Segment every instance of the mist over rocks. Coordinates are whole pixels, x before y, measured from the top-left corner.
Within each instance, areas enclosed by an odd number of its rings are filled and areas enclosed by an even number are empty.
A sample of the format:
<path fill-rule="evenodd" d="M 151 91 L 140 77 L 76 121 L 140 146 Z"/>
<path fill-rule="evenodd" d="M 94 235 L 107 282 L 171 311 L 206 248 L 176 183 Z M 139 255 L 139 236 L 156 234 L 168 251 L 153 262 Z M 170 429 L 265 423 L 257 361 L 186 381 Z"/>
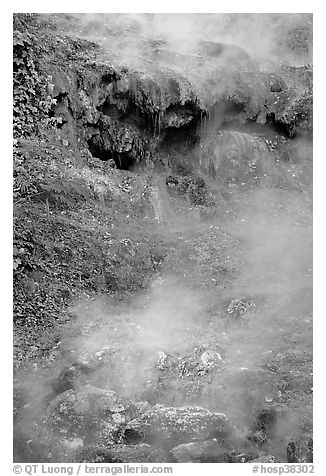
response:
<path fill-rule="evenodd" d="M 76 390 L 68 390 L 57 397 L 50 403 L 47 409 L 48 416 L 47 423 L 51 429 L 61 434 L 66 433 L 70 437 L 87 439 L 85 443 L 94 441 L 103 432 L 108 431 L 107 439 L 109 440 L 109 433 L 121 424 L 133 419 L 139 414 L 138 409 L 134 406 L 132 402 L 127 402 L 117 396 L 115 392 L 105 390 L 88 385 Z"/>
<path fill-rule="evenodd" d="M 176 150 L 191 150 L 191 143 L 198 143 L 202 124 L 208 123 L 215 133 L 231 121 L 236 121 L 239 129 L 244 122 L 252 122 L 258 131 L 264 123 L 279 129 L 290 138 L 302 130 L 310 130 L 312 125 L 312 83 L 309 77 L 309 67 L 288 65 L 293 70 L 290 75 L 285 64 L 280 69 L 278 60 L 263 66 L 239 45 L 193 38 L 200 51 L 196 56 L 193 46 L 182 50 L 186 37 L 177 44 L 169 38 L 157 48 L 156 42 L 143 44 L 135 42 L 127 47 L 123 38 L 118 36 L 113 40 L 119 50 L 115 52 L 102 41 L 99 33 L 89 31 L 88 26 L 97 24 L 99 31 L 113 20 L 109 16 L 103 19 L 93 17 L 90 24 L 87 16 L 81 17 L 77 15 L 74 19 L 80 26 L 78 33 L 86 41 L 80 45 L 80 58 L 76 52 L 75 64 L 68 67 L 63 59 L 55 65 L 47 59 L 50 53 L 47 49 L 48 40 L 44 45 L 45 61 L 44 66 L 51 77 L 51 96 L 54 100 L 52 111 L 53 115 L 61 118 L 60 128 L 71 137 L 71 142 L 82 141 L 93 156 L 105 161 L 113 159 L 119 168 L 128 169 L 150 158 L 156 162 L 156 152 L 162 148 L 171 147 Z M 70 16 L 40 16 L 44 28 L 50 25 L 55 29 L 67 21 Z M 64 51 L 78 48 L 75 44 L 73 22 L 70 27 L 73 34 L 72 38 L 65 37 L 62 47 Z M 129 18 L 141 30 L 148 27 L 148 17 L 139 15 L 136 20 Z M 176 61 L 165 58 L 164 52 L 175 51 Z M 175 24 L 173 19 L 154 17 L 159 27 L 160 21 Z M 187 14 L 183 19 L 189 28 L 194 19 Z M 90 58 L 81 60 L 83 48 Z M 101 45 L 94 49 L 94 35 Z M 217 25 L 222 26 L 223 19 L 216 17 Z M 204 15 L 197 26 L 203 21 L 209 21 Z M 168 28 L 169 35 L 175 33 Z M 123 19 L 117 17 L 118 24 Z M 123 20 L 128 22 L 128 15 Z M 302 82 L 306 85 L 303 91 Z"/>
<path fill-rule="evenodd" d="M 305 14 L 18 14 L 14 16 L 14 368 L 15 461 L 109 462 L 194 462 L 307 461 L 312 459 L 312 166 L 312 16 Z"/>

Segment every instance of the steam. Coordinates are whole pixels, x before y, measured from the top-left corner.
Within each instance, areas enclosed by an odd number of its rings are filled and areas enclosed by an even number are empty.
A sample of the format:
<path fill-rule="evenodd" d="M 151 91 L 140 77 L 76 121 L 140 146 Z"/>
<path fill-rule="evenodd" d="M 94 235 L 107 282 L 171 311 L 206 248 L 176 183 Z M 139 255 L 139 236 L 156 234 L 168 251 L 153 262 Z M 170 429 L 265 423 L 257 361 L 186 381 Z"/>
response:
<path fill-rule="evenodd" d="M 95 362 L 103 358 L 103 363 L 95 367 L 89 375 L 77 375 L 73 385 L 77 388 L 87 383 L 116 392 L 124 398 L 135 400 L 147 400 L 147 395 L 154 399 L 149 402 L 182 405 L 190 402 L 206 406 L 211 410 L 223 412 L 230 417 L 244 434 L 248 431 L 255 411 L 264 405 L 265 398 L 277 399 L 279 389 L 272 377 L 260 377 L 269 354 L 287 351 L 294 330 L 305 337 L 293 346 L 309 351 L 311 342 L 305 331 L 310 322 L 312 277 L 311 262 L 312 244 L 310 210 L 303 196 L 296 192 L 280 193 L 274 190 L 257 190 L 238 201 L 234 200 L 231 218 L 220 217 L 209 226 L 225 229 L 241 243 L 243 253 L 241 266 L 236 280 L 226 288 L 219 286 L 207 289 L 199 281 L 196 289 L 169 271 L 153 281 L 148 290 L 132 298 L 130 302 L 122 305 L 98 298 L 90 302 L 80 302 L 73 310 L 77 320 L 69 329 L 56 352 L 50 375 L 48 370 L 26 375 L 26 401 L 33 402 L 23 425 L 28 429 L 33 419 L 55 394 L 53 390 L 54 377 L 62 380 L 62 372 L 78 361 Z M 208 388 L 205 379 L 195 376 L 200 387 L 206 388 L 203 394 L 191 400 L 184 392 L 178 365 L 195 355 L 199 358 L 205 349 L 222 349 L 223 361 L 220 373 L 212 375 L 212 381 Z M 252 318 L 234 323 L 226 314 L 226 308 L 232 300 L 243 296 L 254 301 L 255 307 Z M 175 368 L 169 375 L 177 385 L 160 391 L 154 398 L 152 390 L 159 385 L 157 365 L 162 354 L 173 360 Z M 294 415 L 286 417 L 289 425 L 284 425 L 284 418 L 275 430 L 284 438 L 299 431 Z M 198 271 L 189 263 L 189 273 Z"/>
<path fill-rule="evenodd" d="M 50 376 L 48 369 L 19 375 L 24 397 L 30 409 L 19 425 L 27 431 L 39 413 L 55 395 L 52 377 L 62 378 L 62 372 L 84 358 L 92 363 L 102 361 L 89 375 L 77 374 L 73 384 L 77 387 L 89 383 L 115 391 L 121 396 L 135 400 L 145 398 L 145 390 L 157 383 L 157 362 L 162 353 L 173 358 L 177 365 L 186 356 L 212 346 L 219 346 L 225 351 L 220 373 L 213 378 L 214 394 L 200 395 L 198 402 L 216 411 L 223 411 L 247 431 L 253 411 L 263 404 L 266 394 L 276 398 L 277 390 L 268 379 L 260 385 L 256 372 L 264 367 L 268 352 L 287 352 L 294 328 L 304 334 L 311 319 L 312 255 L 311 206 L 306 194 L 296 190 L 265 189 L 257 187 L 254 191 L 240 194 L 235 193 L 227 200 L 228 214 L 224 212 L 208 223 L 211 229 L 219 228 L 229 233 L 240 244 L 242 255 L 236 278 L 220 286 L 205 288 L 200 281 L 196 288 L 170 269 L 154 280 L 149 288 L 124 304 L 99 297 L 90 302 L 81 301 L 71 309 L 77 320 L 68 326 L 60 344 L 54 350 Z M 199 45 L 204 41 L 222 42 L 240 46 L 262 62 L 286 60 L 291 64 L 303 64 L 311 60 L 309 51 L 298 57 L 289 52 L 287 57 L 278 47 L 280 32 L 286 33 L 290 27 L 301 25 L 306 16 L 302 14 L 98 14 L 73 14 L 75 34 L 101 43 L 106 60 L 146 70 L 168 67 L 181 70 L 190 78 L 196 77 L 199 70 L 193 71 L 189 55 L 198 62 L 196 67 L 203 61 Z M 311 162 L 311 145 L 298 140 L 294 145 L 294 167 L 290 174 L 296 173 L 304 191 L 311 189 Z M 225 309 L 232 299 L 244 296 L 256 302 L 253 318 L 239 325 L 226 320 Z M 165 391 L 164 402 L 177 401 L 179 405 L 189 403 L 189 398 L 176 388 Z M 276 429 L 283 436 L 295 429 L 296 423 L 288 420 Z M 183 223 L 183 239 L 191 240 L 194 233 L 194 219 L 186 227 Z M 166 194 L 158 193 L 155 199 L 160 203 L 158 209 L 171 207 Z M 176 240 L 180 229 L 176 222 L 169 225 L 168 231 Z M 256 392 L 250 394 L 247 373 L 251 372 Z M 185 259 L 184 265 L 189 274 L 199 272 Z M 311 338 L 307 337 L 296 345 L 309 349 Z M 200 73 L 204 75 L 210 63 L 208 59 Z"/>
<path fill-rule="evenodd" d="M 79 36 L 100 43 L 106 56 L 106 60 L 113 60 L 120 64 L 125 64 L 129 67 L 142 67 L 150 71 L 151 65 L 177 69 L 182 68 L 190 77 L 194 67 L 194 56 L 191 61 L 186 57 L 195 54 L 198 60 L 202 60 L 201 42 L 220 42 L 241 47 L 266 65 L 269 61 L 293 64 L 297 66 L 312 62 L 312 46 L 309 38 L 302 44 L 302 51 L 296 54 L 292 53 L 285 43 L 287 37 L 294 28 L 306 29 L 308 38 L 312 28 L 312 14 L 288 14 L 284 13 L 264 14 L 257 13 L 237 14 L 202 13 L 194 14 L 190 13 L 104 14 L 88 14 L 72 14 L 67 16 L 67 29 Z"/>

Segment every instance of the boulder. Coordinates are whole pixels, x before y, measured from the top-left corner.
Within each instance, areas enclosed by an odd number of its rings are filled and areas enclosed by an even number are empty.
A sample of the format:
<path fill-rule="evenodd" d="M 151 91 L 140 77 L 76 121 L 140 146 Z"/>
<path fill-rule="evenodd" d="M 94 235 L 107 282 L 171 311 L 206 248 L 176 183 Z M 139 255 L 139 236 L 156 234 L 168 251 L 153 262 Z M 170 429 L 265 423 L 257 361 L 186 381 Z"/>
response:
<path fill-rule="evenodd" d="M 219 442 L 212 440 L 199 442 L 199 441 L 179 445 L 173 448 L 171 452 L 178 463 L 221 463 L 225 462 L 225 448 Z"/>
<path fill-rule="evenodd" d="M 208 368 L 213 366 L 222 362 L 222 359 L 219 353 L 213 350 L 209 349 L 202 354 L 200 358 L 202 362 L 203 365 Z"/>
<path fill-rule="evenodd" d="M 47 423 L 50 429 L 56 434 L 68 436 L 71 438 L 82 438 L 84 443 L 90 443 L 94 444 L 94 441 L 114 442 L 120 425 L 125 423 L 139 416 L 139 411 L 131 401 L 125 401 L 119 398 L 115 392 L 102 389 L 87 385 L 77 390 L 75 389 L 70 389 L 56 397 L 49 405 L 47 411 Z"/>
<path fill-rule="evenodd" d="M 149 411 L 144 413 L 139 417 L 129 422 L 126 426 L 123 432 L 122 438 L 125 443 L 132 444 L 143 442 L 150 443 L 168 448 L 172 448 L 182 443 L 188 443 L 194 440 L 206 440 L 210 438 L 227 438 L 234 434 L 235 430 L 233 425 L 229 419 L 223 414 L 211 412 L 205 408 L 193 406 L 179 407 L 165 407 L 157 405 Z"/>

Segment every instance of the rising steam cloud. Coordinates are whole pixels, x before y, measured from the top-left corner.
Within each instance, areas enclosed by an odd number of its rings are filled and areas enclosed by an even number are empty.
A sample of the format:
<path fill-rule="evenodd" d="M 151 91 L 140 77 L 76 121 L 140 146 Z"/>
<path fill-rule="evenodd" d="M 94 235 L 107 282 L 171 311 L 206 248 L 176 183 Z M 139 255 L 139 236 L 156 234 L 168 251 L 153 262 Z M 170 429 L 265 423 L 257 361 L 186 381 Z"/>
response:
<path fill-rule="evenodd" d="M 223 356 L 225 372 L 213 382 L 217 388 L 215 396 L 210 395 L 200 401 L 214 410 L 224 412 L 240 421 L 240 415 L 251 414 L 265 394 L 275 390 L 265 386 L 249 399 L 246 380 L 228 380 L 227 372 L 237 374 L 243 366 L 253 371 L 263 367 L 267 351 L 284 350 L 279 336 L 291 332 L 294 321 L 301 329 L 309 316 L 311 299 L 311 259 L 312 247 L 310 203 L 306 195 L 297 190 L 262 189 L 258 189 L 227 203 L 229 213 L 211 219 L 208 226 L 222 228 L 241 244 L 242 254 L 239 259 L 237 279 L 226 288 L 220 287 L 205 289 L 199 281 L 196 289 L 169 270 L 153 281 L 148 289 L 122 305 L 97 297 L 92 303 L 81 301 L 72 310 L 77 320 L 63 335 L 60 350 L 56 350 L 52 372 L 58 377 L 84 352 L 94 355 L 104 349 L 104 364 L 92 375 L 92 383 L 117 392 L 126 398 L 135 399 L 144 398 L 144 390 L 154 382 L 157 374 L 155 368 L 160 352 L 181 359 L 199 345 L 197 341 L 207 334 L 205 345 L 215 341 L 226 351 Z M 107 60 L 146 70 L 171 66 L 167 53 L 177 58 L 173 67 L 180 68 L 191 79 L 193 73 L 191 57 L 200 62 L 200 43 L 207 41 L 221 42 L 240 46 L 260 62 L 266 64 L 270 61 L 285 61 L 297 65 L 311 62 L 311 51 L 306 51 L 298 56 L 279 46 L 279 38 L 293 27 L 301 25 L 306 16 L 294 14 L 73 14 L 72 30 L 75 34 L 100 43 Z M 45 407 L 53 393 L 53 383 L 47 371 L 20 375 L 24 384 L 26 401 L 37 401 L 37 407 Z M 224 317 L 226 303 L 240 296 L 245 296 L 256 301 L 255 317 L 245 328 L 227 324 Z M 311 155 L 311 145 L 298 141 L 295 146 L 298 171 L 302 170 L 302 161 Z M 165 401 L 173 398 L 179 406 L 188 402 L 182 393 L 174 390 L 164 395 Z M 167 196 L 157 195 L 161 210 L 173 207 Z M 288 433 L 295 425 L 288 421 L 278 430 L 282 436 Z M 27 429 L 37 412 L 31 412 L 25 423 Z M 191 264 L 184 263 L 187 273 L 196 273 Z M 178 232 L 177 224 L 168 226 L 171 234 Z M 246 431 L 249 417 L 241 420 Z M 308 189 L 312 182 L 305 173 Z M 84 385 L 84 377 L 76 385 Z M 149 57 L 145 57 L 148 50 L 153 54 Z M 187 226 L 182 230 L 187 236 Z"/>

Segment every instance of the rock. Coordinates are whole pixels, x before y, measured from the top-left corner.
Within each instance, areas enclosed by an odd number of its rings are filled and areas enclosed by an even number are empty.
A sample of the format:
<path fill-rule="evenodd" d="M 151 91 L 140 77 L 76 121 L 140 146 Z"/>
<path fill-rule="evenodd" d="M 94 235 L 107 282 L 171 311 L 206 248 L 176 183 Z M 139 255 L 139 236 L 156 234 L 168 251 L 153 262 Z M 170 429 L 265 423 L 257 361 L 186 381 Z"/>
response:
<path fill-rule="evenodd" d="M 52 93 L 51 92 L 52 97 L 66 96 L 71 88 L 68 75 L 56 65 L 55 69 L 49 65 L 49 72 L 51 72 L 51 77 L 49 85 L 51 87 Z"/>
<path fill-rule="evenodd" d="M 264 138 L 250 134 L 231 131 L 220 131 L 206 138 L 202 143 L 199 153 L 199 159 L 202 170 L 211 175 L 221 184 L 227 185 L 232 184 L 243 189 L 259 183 L 269 185 L 275 182 L 282 175 L 280 170 L 276 166 L 273 154 L 269 149 Z"/>
<path fill-rule="evenodd" d="M 149 443 L 169 448 L 172 448 L 182 443 L 188 443 L 194 440 L 206 440 L 210 438 L 227 438 L 234 434 L 235 430 L 231 422 L 225 415 L 211 412 L 205 408 L 192 406 L 184 407 L 171 407 L 155 406 L 154 408 L 128 423 L 125 428 L 122 437 L 124 442 L 130 444 L 135 444 L 143 441 Z"/>
<path fill-rule="evenodd" d="M 211 367 L 214 365 L 222 362 L 222 359 L 219 353 L 215 351 L 211 350 L 209 350 L 205 352 L 200 357 L 202 362 L 205 367 Z"/>
<path fill-rule="evenodd" d="M 252 431 L 250 431 L 246 437 L 248 440 L 254 442 L 258 446 L 262 446 L 268 439 L 273 438 L 276 427 L 278 421 L 286 416 L 287 410 L 285 406 L 276 404 L 275 405 L 265 408 L 260 409 L 255 416 L 255 420 L 252 426 Z"/>
<path fill-rule="evenodd" d="M 139 412 L 131 401 L 125 401 L 121 399 L 112 391 L 108 391 L 87 385 L 77 390 L 71 389 L 57 396 L 49 405 L 47 411 L 47 424 L 54 432 L 60 435 L 67 435 L 71 438 L 82 438 L 85 444 L 103 440 L 107 442 L 115 442 L 115 433 L 121 425 L 139 416 Z"/>
<path fill-rule="evenodd" d="M 83 445 L 82 439 L 78 438 L 62 436 L 55 433 L 45 425 L 40 422 L 29 422 L 23 421 L 19 424 L 15 425 L 13 442 L 14 458 L 14 462 L 26 462 L 30 463 L 43 462 L 49 463 L 58 461 L 65 462 L 70 462 L 72 452 L 76 452 L 77 448 Z"/>
<path fill-rule="evenodd" d="M 269 84 L 271 92 L 280 92 L 286 89 L 286 84 L 283 79 L 278 76 L 271 74 L 269 80 Z"/>
<path fill-rule="evenodd" d="M 298 129 L 312 130 L 313 120 L 313 99 L 312 88 L 304 89 L 293 88 L 284 90 L 277 94 L 275 99 L 270 99 L 271 103 L 268 106 L 269 114 L 278 126 L 282 127 L 284 133 L 291 138 L 295 136 Z"/>
<path fill-rule="evenodd" d="M 148 128 L 150 133 L 160 135 L 164 129 L 177 129 L 194 125 L 200 121 L 202 109 L 192 85 L 187 79 L 167 70 L 158 70 L 154 73 L 113 71 L 111 67 L 97 64 L 95 76 L 92 69 L 84 71 L 84 82 L 90 81 L 97 84 L 95 89 L 88 88 L 87 93 L 83 90 L 79 90 L 78 94 L 79 100 L 77 105 L 81 110 L 81 114 L 87 120 L 87 142 L 92 155 L 106 161 L 113 156 L 120 169 L 128 169 L 131 165 L 143 161 L 149 151 L 149 144 L 143 133 L 144 129 Z"/>
<path fill-rule="evenodd" d="M 253 450 L 249 451 L 245 451 L 233 450 L 234 451 L 227 452 L 225 456 L 225 462 L 230 463 L 245 463 L 253 461 L 258 456 L 257 452 Z"/>
<path fill-rule="evenodd" d="M 167 111 L 164 115 L 162 122 L 163 127 L 171 127 L 178 128 L 187 124 L 190 123 L 193 119 L 191 112 L 184 109 L 180 108 L 180 110 L 172 111 Z"/>
<path fill-rule="evenodd" d="M 169 175 L 166 179 L 166 184 L 170 191 L 176 191 L 180 195 L 187 199 L 194 205 L 209 205 L 210 203 L 211 197 L 209 197 L 205 182 L 203 178 L 199 176 L 193 175 L 180 176 L 176 175 Z"/>
<path fill-rule="evenodd" d="M 225 462 L 225 448 L 221 444 L 213 440 L 209 440 L 211 441 L 195 442 L 184 444 L 179 445 L 172 449 L 171 452 L 178 463 L 221 463 Z"/>
<path fill-rule="evenodd" d="M 114 392 L 108 392 L 92 387 L 85 387 L 79 391 L 70 390 L 62 394 L 52 401 L 48 407 L 46 420 L 41 414 L 39 419 L 29 415 L 20 415 L 14 427 L 14 447 L 15 461 L 36 462 L 53 462 L 58 461 L 71 462 L 77 453 L 84 447 L 89 445 L 96 446 L 107 446 L 119 442 L 119 428 L 132 418 L 136 417 L 149 408 L 149 404 L 145 401 L 136 403 L 123 401 L 116 396 Z"/>
<path fill-rule="evenodd" d="M 251 461 L 251 463 L 272 463 L 276 462 L 275 459 L 275 457 L 271 455 L 263 455 Z"/>
<path fill-rule="evenodd" d="M 119 444 L 115 445 L 110 445 L 106 448 L 92 447 L 86 447 L 77 451 L 74 457 L 74 463 L 162 463 L 167 462 L 166 456 L 160 451 L 146 444 L 132 445 Z"/>
<path fill-rule="evenodd" d="M 86 351 L 80 353 L 72 364 L 62 369 L 58 376 L 54 378 L 51 384 L 54 391 L 58 394 L 65 392 L 65 391 L 87 383 L 90 375 L 101 367 L 108 352 L 108 348 L 103 348 L 103 349 L 93 354 Z"/>
<path fill-rule="evenodd" d="M 262 446 L 267 440 L 267 438 L 265 432 L 260 430 L 256 430 L 256 431 L 250 431 L 246 437 L 249 441 L 251 441 L 259 446 Z"/>
<path fill-rule="evenodd" d="M 107 162 L 107 163 L 110 168 L 117 168 L 116 162 L 112 159 L 109 159 Z"/>
<path fill-rule="evenodd" d="M 72 365 L 72 366 L 63 369 L 57 377 L 55 377 L 51 383 L 52 388 L 57 395 L 67 391 L 68 390 L 74 388 L 76 384 L 76 382 L 81 383 L 83 382 L 83 378 L 86 373 L 86 376 L 88 372 L 84 372 L 76 366 Z"/>
<path fill-rule="evenodd" d="M 170 369 L 177 368 L 179 363 L 178 359 L 172 355 L 171 354 L 167 354 L 161 351 L 158 351 L 158 357 L 159 357 L 155 365 L 155 368 L 162 371 Z"/>
<path fill-rule="evenodd" d="M 254 301 L 245 297 L 238 297 L 240 298 L 233 299 L 228 306 L 227 311 L 227 315 L 233 318 L 238 319 L 244 318 L 250 316 L 252 311 L 255 307 L 255 305 Z"/>
<path fill-rule="evenodd" d="M 250 444 L 247 440 L 240 438 L 233 438 L 220 440 L 214 439 L 201 442 L 197 441 L 186 444 L 182 444 L 172 449 L 171 453 L 172 453 L 177 462 L 184 463 L 190 462 L 199 463 L 221 463 L 225 462 L 230 463 L 241 463 L 250 461 L 258 456 L 258 453 L 252 449 Z"/>
<path fill-rule="evenodd" d="M 313 463 L 313 440 L 310 436 L 310 438 L 306 440 L 297 440 L 291 439 L 287 446 L 287 463 Z"/>
<path fill-rule="evenodd" d="M 168 362 L 167 364 L 168 358 L 168 357 L 164 352 L 160 351 L 158 353 L 159 358 L 157 362 L 155 367 L 159 370 L 165 370 L 168 366 Z"/>
<path fill-rule="evenodd" d="M 312 355 L 311 352 L 290 350 L 287 352 L 281 352 L 269 354 L 266 361 L 266 368 L 281 375 L 282 374 L 286 374 L 286 390 L 289 391 L 294 389 L 302 391 L 310 394 L 313 381 Z"/>
<path fill-rule="evenodd" d="M 273 406 L 259 410 L 256 415 L 256 420 L 253 427 L 253 431 L 261 431 L 266 434 L 267 437 L 273 437 L 274 431 L 276 425 L 278 420 L 286 416 L 287 410 L 285 406 L 279 405 L 273 405 Z"/>
<path fill-rule="evenodd" d="M 266 403 L 270 403 L 273 402 L 274 398 L 270 395 L 265 395 L 265 398 L 264 399 Z"/>
<path fill-rule="evenodd" d="M 134 402 L 134 405 L 136 409 L 139 414 L 139 415 L 144 413 L 150 410 L 151 406 L 150 405 L 147 401 L 141 401 L 139 402 Z"/>

